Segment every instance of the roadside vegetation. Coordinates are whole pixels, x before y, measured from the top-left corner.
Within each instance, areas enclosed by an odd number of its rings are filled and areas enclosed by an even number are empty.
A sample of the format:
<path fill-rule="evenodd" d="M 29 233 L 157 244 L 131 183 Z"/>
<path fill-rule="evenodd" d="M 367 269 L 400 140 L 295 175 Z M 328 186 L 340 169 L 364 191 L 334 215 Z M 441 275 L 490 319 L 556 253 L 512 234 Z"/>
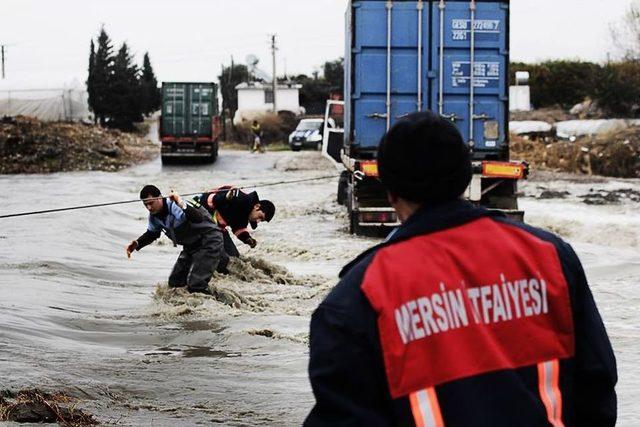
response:
<path fill-rule="evenodd" d="M 511 84 L 514 84 L 515 71 L 526 71 L 530 72 L 531 101 L 534 108 L 560 108 L 566 110 L 577 104 L 589 99 L 593 104 L 586 118 L 596 117 L 619 118 L 633 118 L 640 117 L 640 0 L 633 0 L 625 15 L 617 22 L 611 23 L 611 42 L 612 52 L 608 52 L 608 58 L 613 58 L 602 64 L 590 62 L 561 60 L 532 63 L 515 62 L 510 65 Z"/>

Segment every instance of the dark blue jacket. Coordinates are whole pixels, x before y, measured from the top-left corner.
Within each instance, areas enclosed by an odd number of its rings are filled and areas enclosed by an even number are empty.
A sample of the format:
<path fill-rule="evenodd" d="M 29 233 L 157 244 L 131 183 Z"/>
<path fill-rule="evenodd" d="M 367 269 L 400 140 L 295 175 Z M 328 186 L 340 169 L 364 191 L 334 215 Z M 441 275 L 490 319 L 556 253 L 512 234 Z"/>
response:
<path fill-rule="evenodd" d="M 175 245 L 183 245 L 188 248 L 200 247 L 201 238 L 203 234 L 213 232 L 218 229 L 209 216 L 204 208 L 196 208 L 189 205 L 184 209 L 166 197 L 163 201 L 163 208 L 161 212 L 157 214 L 150 214 L 148 221 L 147 231 L 137 239 L 138 243 L 136 249 L 138 251 L 147 246 L 160 237 L 163 231 Z"/>
<path fill-rule="evenodd" d="M 305 422 L 305 426 L 388 426 L 392 425 L 461 426 L 615 426 L 616 417 L 616 363 L 612 349 L 579 261 L 571 246 L 552 234 L 508 219 L 460 200 L 434 207 L 420 209 L 386 241 L 362 254 L 342 270 L 340 282 L 314 312 L 311 322 L 309 377 L 317 402 Z M 472 283 L 477 277 L 489 277 L 504 270 L 498 279 Z M 515 280 L 520 276 L 531 277 L 529 281 Z"/>

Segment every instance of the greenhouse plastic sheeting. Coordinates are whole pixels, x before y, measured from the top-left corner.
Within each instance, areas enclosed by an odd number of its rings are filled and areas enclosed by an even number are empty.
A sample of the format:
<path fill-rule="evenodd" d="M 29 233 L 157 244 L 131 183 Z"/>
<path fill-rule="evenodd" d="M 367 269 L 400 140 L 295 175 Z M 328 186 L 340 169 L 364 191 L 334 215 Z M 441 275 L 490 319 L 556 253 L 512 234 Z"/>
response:
<path fill-rule="evenodd" d="M 20 115 L 32 117 L 45 121 L 86 121 L 91 119 L 91 114 L 88 107 L 88 97 L 84 86 L 76 82 L 57 88 L 29 88 L 21 85 L 5 81 L 0 83 L 0 116 L 15 116 Z"/>

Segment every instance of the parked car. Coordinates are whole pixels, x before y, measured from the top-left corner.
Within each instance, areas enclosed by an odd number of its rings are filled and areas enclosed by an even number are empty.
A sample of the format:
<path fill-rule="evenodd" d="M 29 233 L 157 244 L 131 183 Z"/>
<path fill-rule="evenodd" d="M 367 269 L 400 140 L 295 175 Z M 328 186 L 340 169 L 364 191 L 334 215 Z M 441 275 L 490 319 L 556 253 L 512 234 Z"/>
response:
<path fill-rule="evenodd" d="M 294 151 L 298 151 L 305 147 L 321 150 L 324 130 L 324 119 L 320 118 L 309 118 L 307 119 L 302 119 L 294 131 L 289 136 L 289 142 L 290 148 Z M 332 123 L 330 122 L 327 126 L 332 127 Z"/>

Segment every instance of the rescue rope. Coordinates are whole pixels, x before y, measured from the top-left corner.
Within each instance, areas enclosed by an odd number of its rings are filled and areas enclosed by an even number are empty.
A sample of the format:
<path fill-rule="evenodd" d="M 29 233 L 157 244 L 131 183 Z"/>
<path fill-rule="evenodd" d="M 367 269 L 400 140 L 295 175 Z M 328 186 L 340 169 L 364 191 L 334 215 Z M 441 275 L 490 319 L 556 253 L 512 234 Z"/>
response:
<path fill-rule="evenodd" d="M 133 200 L 119 201 L 69 207 L 60 208 L 36 211 L 32 211 L 10 214 L 0 215 L 0 219 L 25 216 L 29 216 L 50 213 L 61 212 L 85 209 L 118 205 L 136 203 L 140 203 L 141 199 L 135 199 Z M 256 188 L 261 188 L 280 185 L 291 184 L 296 184 L 306 182 L 315 181 L 333 178 L 337 178 L 337 175 L 329 175 L 325 176 L 317 177 L 295 180 L 273 182 L 269 183 L 263 183 L 255 185 L 247 185 L 233 188 L 243 189 Z M 181 194 L 180 197 L 188 197 L 202 194 L 205 190 L 200 192 Z M 206 191 L 208 193 L 214 193 L 226 191 L 230 189 L 227 188 L 223 189 Z M 164 196 L 160 196 L 151 198 L 147 198 L 144 200 L 155 200 L 167 198 L 169 196 Z"/>

